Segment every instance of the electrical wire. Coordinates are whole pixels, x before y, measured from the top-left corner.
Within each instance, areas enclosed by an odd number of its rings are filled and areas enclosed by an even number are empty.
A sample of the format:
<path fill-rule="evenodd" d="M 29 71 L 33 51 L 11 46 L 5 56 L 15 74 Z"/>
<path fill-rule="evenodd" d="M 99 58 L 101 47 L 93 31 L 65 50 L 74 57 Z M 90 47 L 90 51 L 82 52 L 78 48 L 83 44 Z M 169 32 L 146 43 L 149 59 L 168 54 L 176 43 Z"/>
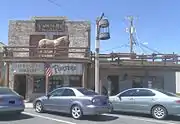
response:
<path fill-rule="evenodd" d="M 140 41 L 137 34 L 137 31 L 135 29 L 135 34 L 136 40 L 138 43 L 138 44 L 151 51 L 154 53 L 162 54 L 160 52 L 149 47 L 145 45 L 141 42 Z"/>
<path fill-rule="evenodd" d="M 105 52 L 114 50 L 115 49 L 119 49 L 125 47 L 129 47 L 129 45 L 127 44 L 123 44 L 123 45 L 115 47 L 101 51 L 101 52 Z"/>
<path fill-rule="evenodd" d="M 55 1 L 57 0 L 49 0 L 47 1 L 59 7 L 60 7 L 62 6 Z"/>

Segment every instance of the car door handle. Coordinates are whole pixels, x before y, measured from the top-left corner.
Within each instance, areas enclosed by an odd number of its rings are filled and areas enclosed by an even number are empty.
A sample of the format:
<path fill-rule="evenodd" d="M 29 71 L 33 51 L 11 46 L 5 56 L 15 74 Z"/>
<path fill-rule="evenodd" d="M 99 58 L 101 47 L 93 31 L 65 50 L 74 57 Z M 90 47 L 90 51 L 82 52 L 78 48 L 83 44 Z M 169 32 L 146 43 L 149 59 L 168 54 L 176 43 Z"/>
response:
<path fill-rule="evenodd" d="M 129 100 L 133 100 L 133 98 L 129 98 Z"/>

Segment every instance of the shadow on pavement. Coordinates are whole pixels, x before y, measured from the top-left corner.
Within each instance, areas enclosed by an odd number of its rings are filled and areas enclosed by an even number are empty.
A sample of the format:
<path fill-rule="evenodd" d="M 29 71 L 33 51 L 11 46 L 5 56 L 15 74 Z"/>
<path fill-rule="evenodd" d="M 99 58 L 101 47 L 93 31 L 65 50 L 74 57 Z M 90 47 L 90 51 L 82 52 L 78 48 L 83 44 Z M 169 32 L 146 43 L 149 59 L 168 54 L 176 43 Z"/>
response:
<path fill-rule="evenodd" d="M 101 122 L 106 121 L 112 121 L 117 119 L 120 117 L 116 117 L 108 115 L 97 115 L 93 116 L 85 116 L 80 120 L 84 120 L 95 121 Z"/>
<path fill-rule="evenodd" d="M 33 118 L 33 116 L 25 115 L 26 114 L 22 114 L 18 115 L 0 115 L 0 122 L 3 121 L 9 121 L 22 120 Z"/>
<path fill-rule="evenodd" d="M 110 114 L 117 114 L 130 116 L 141 117 L 150 118 L 154 118 L 150 115 L 144 114 L 135 113 L 121 112 L 113 112 Z M 168 116 L 166 120 L 175 121 L 180 121 L 180 116 L 169 116 L 169 118 Z"/>
<path fill-rule="evenodd" d="M 105 115 L 97 115 L 95 116 L 84 116 L 81 120 L 97 121 L 110 121 L 118 119 L 118 117 L 116 117 L 108 115 L 109 116 Z M 62 113 L 54 112 L 48 112 L 48 114 L 56 115 L 66 117 L 72 118 L 71 115 Z"/>
<path fill-rule="evenodd" d="M 166 120 L 176 121 L 180 121 L 180 116 L 169 116 Z"/>

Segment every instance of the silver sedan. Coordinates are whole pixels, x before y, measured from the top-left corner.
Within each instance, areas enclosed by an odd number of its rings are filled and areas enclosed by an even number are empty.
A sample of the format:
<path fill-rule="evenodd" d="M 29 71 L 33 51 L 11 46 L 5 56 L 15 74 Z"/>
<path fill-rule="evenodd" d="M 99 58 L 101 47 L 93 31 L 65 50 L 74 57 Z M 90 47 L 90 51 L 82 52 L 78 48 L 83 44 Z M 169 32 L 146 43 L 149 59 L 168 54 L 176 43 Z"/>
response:
<path fill-rule="evenodd" d="M 180 113 L 180 97 L 177 96 L 177 95 L 170 92 L 165 91 L 146 88 L 131 88 L 133 89 L 128 89 L 114 96 L 110 96 L 109 99 L 113 106 L 113 110 L 115 111 L 130 112 L 142 113 L 147 114 L 151 114 L 154 118 L 159 119 L 164 119 L 169 115 L 179 115 Z"/>
<path fill-rule="evenodd" d="M 52 111 L 66 113 L 70 113 L 74 119 L 79 119 L 84 115 L 96 115 L 105 113 L 109 112 L 112 108 L 111 104 L 109 102 L 108 97 L 103 95 L 99 95 L 96 93 L 94 91 L 83 88 L 79 87 L 81 88 L 62 87 L 62 88 L 55 89 L 54 91 L 50 92 L 47 96 L 43 96 L 38 98 L 34 101 L 34 107 L 36 112 Z"/>

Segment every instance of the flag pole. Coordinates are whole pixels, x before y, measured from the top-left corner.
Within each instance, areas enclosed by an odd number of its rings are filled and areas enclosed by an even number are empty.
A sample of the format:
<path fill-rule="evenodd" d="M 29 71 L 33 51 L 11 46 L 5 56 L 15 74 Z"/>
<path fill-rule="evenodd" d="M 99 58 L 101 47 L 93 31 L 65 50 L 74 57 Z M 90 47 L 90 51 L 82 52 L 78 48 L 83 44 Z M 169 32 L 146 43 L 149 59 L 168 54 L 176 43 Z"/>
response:
<path fill-rule="evenodd" d="M 48 93 L 48 79 L 49 81 L 48 75 L 44 76 L 46 77 L 45 82 L 46 86 L 45 90 L 46 96 Z"/>

